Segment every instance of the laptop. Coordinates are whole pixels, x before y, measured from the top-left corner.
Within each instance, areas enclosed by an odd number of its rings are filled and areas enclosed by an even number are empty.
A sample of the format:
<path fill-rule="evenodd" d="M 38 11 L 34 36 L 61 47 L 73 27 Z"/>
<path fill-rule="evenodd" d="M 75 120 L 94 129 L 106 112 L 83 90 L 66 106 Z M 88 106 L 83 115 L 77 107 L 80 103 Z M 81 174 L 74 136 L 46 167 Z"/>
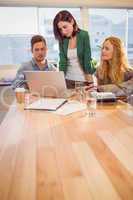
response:
<path fill-rule="evenodd" d="M 52 97 L 61 98 L 65 97 L 66 89 L 66 84 L 64 76 L 64 72 L 60 71 L 26 71 L 24 72 L 29 89 L 32 94 L 35 95 L 43 97 Z"/>

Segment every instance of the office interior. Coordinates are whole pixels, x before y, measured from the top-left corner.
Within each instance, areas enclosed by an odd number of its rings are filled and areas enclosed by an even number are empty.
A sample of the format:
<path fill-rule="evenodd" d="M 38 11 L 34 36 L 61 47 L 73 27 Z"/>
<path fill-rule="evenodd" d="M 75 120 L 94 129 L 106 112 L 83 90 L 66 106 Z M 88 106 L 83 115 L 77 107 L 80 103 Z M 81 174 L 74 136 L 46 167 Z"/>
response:
<path fill-rule="evenodd" d="M 80 28 L 88 31 L 90 37 L 92 58 L 97 63 L 99 63 L 100 53 L 100 47 L 105 38 L 112 35 L 120 38 L 123 42 L 130 66 L 133 67 L 133 0 L 107 0 L 83 0 L 42 0 L 7 0 L 9 1 L 0 0 L 0 102 L 0 200 L 24 200 L 28 199 L 33 200 L 53 199 L 62 200 L 82 200 L 80 199 L 89 200 L 133 200 L 133 107 L 122 101 L 112 107 L 108 104 L 104 105 L 98 105 L 98 109 L 95 116 L 91 116 L 89 119 L 85 117 L 85 113 L 81 111 L 65 116 L 60 116 L 42 111 L 25 111 L 21 105 L 14 107 L 15 96 L 10 83 L 6 85 L 6 81 L 12 82 L 21 64 L 31 58 L 30 44 L 30 40 L 33 35 L 38 34 L 43 35 L 46 39 L 48 47 L 48 60 L 58 68 L 59 58 L 59 53 L 58 44 L 53 35 L 53 20 L 57 12 L 61 10 L 67 10 L 71 12 L 76 19 Z M 6 103 L 3 104 L 3 98 Z"/>

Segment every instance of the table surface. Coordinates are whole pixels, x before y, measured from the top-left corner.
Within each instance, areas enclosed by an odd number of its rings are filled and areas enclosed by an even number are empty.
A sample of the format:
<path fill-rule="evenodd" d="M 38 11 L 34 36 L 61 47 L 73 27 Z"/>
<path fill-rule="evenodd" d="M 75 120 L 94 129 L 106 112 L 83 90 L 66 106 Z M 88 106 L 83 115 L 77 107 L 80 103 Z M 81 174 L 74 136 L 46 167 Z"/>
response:
<path fill-rule="evenodd" d="M 84 111 L 65 116 L 60 116 L 50 112 L 42 111 L 36 111 L 24 110 L 22 105 L 13 104 L 10 108 L 0 127 L 0 200 L 7 200 L 80 200 L 133 200 L 133 107 L 121 102 L 111 104 L 98 104 L 95 116 L 91 117 L 87 117 Z"/>

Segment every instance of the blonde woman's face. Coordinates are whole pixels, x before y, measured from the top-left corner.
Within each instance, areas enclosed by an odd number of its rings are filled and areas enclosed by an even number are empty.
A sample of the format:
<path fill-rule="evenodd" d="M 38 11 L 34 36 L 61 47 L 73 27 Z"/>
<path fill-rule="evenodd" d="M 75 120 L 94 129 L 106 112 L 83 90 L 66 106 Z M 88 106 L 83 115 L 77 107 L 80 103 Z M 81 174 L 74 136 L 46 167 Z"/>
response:
<path fill-rule="evenodd" d="M 58 24 L 58 29 L 59 29 L 61 34 L 66 37 L 71 37 L 73 32 L 73 20 L 72 22 L 60 21 Z"/>
<path fill-rule="evenodd" d="M 107 61 L 111 60 L 113 56 L 113 52 L 114 50 L 113 46 L 108 39 L 107 41 L 105 41 L 103 45 L 101 54 L 101 58 L 103 61 Z"/>

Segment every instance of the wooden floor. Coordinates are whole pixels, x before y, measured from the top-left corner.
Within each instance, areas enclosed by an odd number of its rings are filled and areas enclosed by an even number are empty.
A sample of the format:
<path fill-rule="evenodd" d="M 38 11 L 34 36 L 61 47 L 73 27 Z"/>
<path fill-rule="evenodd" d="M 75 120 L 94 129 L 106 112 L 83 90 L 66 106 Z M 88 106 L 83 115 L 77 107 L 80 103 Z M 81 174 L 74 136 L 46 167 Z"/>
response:
<path fill-rule="evenodd" d="M 126 106 L 122 103 L 116 105 L 100 106 L 97 108 L 96 115 L 92 117 L 86 117 L 84 112 L 75 113 L 68 116 L 60 116 L 43 111 L 24 111 L 22 106 L 12 106 L 3 121 L 0 127 L 0 200 L 86 200 L 133 200 L 133 108 Z"/>

